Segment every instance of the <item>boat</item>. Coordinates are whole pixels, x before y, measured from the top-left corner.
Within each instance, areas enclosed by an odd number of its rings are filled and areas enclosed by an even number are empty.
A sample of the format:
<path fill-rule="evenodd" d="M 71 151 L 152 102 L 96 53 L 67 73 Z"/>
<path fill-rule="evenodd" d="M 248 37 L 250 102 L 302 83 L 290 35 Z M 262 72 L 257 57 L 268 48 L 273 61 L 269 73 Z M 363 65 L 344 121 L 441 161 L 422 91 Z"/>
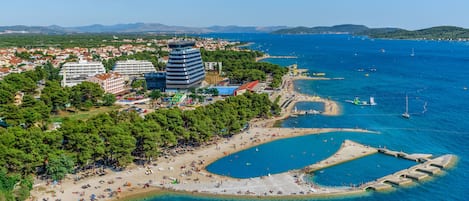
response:
<path fill-rule="evenodd" d="M 373 106 L 377 105 L 377 104 L 374 99 L 374 97 L 370 97 L 369 101 L 360 101 L 359 97 L 355 97 L 355 99 L 353 100 L 346 100 L 345 102 L 351 103 L 355 105 L 362 106 Z"/>
<path fill-rule="evenodd" d="M 318 73 L 313 73 L 313 76 L 319 77 L 327 75 L 323 72 L 316 72 Z"/>
<path fill-rule="evenodd" d="M 416 56 L 415 55 L 414 48 L 412 48 L 412 51 L 410 55 L 412 57 Z"/>
<path fill-rule="evenodd" d="M 408 97 L 406 93 L 406 111 L 402 114 L 402 118 L 403 117 L 407 119 L 411 118 L 410 117 L 410 114 L 408 112 Z"/>

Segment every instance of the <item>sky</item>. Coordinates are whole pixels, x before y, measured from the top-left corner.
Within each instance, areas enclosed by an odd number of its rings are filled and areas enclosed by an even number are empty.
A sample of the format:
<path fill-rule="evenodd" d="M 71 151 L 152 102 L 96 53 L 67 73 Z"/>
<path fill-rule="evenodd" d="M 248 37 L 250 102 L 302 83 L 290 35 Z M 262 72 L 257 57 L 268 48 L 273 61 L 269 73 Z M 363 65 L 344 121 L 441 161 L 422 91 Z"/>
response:
<path fill-rule="evenodd" d="M 443 25 L 451 25 L 469 28 L 469 0 L 6 0 L 0 2 L 0 26 L 20 25 L 39 26 L 57 25 L 66 27 L 99 24 L 109 25 L 123 23 L 134 23 L 138 22 L 195 27 L 205 27 L 216 25 L 265 26 L 328 26 L 340 24 L 361 24 L 371 27 L 398 27 L 412 30 Z"/>

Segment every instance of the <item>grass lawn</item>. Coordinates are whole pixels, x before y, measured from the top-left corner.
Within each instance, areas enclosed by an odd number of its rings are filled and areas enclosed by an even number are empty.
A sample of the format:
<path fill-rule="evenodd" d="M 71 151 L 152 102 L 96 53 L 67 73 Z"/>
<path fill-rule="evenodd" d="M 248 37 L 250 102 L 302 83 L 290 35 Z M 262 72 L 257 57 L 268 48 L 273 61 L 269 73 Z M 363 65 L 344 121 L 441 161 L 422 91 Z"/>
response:
<path fill-rule="evenodd" d="M 98 114 L 120 109 L 122 107 L 120 106 L 112 106 L 106 107 L 102 106 L 98 108 L 93 107 L 88 111 L 83 111 L 71 112 L 63 111 L 59 112 L 59 114 L 50 116 L 51 122 L 62 122 L 65 117 L 67 117 L 73 120 L 86 120 Z"/>

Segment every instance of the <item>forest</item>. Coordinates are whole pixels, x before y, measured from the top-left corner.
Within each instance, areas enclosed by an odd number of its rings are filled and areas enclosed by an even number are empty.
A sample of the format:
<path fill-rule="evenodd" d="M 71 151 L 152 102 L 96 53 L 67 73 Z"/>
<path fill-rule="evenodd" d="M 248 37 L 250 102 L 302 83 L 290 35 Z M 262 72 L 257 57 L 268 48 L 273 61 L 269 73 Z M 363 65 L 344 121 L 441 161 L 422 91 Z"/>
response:
<path fill-rule="evenodd" d="M 92 48 L 104 46 L 113 46 L 117 47 L 124 44 L 143 44 L 136 42 L 136 39 L 150 40 L 155 39 L 169 39 L 173 37 L 164 35 L 138 34 L 88 34 L 66 34 L 56 35 L 34 34 L 8 34 L 0 35 L 0 47 L 21 47 L 28 48 L 45 47 L 68 48 L 79 47 L 88 48 Z"/>
<path fill-rule="evenodd" d="M 271 87 L 276 88 L 280 86 L 282 80 L 282 76 L 287 73 L 288 69 L 282 67 L 278 65 L 265 62 L 256 62 L 256 57 L 261 57 L 264 53 L 257 51 L 242 51 L 224 50 L 208 51 L 201 49 L 202 60 L 205 62 L 222 62 L 223 67 L 222 69 L 228 78 L 229 77 L 232 83 L 240 83 L 257 80 L 264 81 L 266 80 L 268 75 L 272 77 Z"/>

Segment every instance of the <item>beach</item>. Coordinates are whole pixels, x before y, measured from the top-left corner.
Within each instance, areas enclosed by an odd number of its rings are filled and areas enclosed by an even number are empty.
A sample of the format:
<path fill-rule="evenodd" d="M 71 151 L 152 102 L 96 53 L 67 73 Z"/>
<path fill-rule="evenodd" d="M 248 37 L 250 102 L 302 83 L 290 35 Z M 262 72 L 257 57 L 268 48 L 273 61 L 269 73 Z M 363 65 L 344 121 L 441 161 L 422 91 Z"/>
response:
<path fill-rule="evenodd" d="M 322 115 L 340 115 L 340 108 L 336 102 L 316 96 L 310 96 L 296 92 L 293 86 L 293 81 L 302 78 L 298 77 L 285 76 L 280 91 L 271 95 L 271 99 L 281 96 L 279 104 L 283 105 L 281 115 L 267 119 L 255 119 L 250 122 L 248 129 L 229 138 L 220 138 L 200 147 L 193 147 L 179 148 L 173 151 L 172 156 L 162 156 L 150 164 L 146 165 L 129 167 L 123 171 L 116 171 L 106 170 L 106 174 L 93 175 L 74 181 L 79 176 L 83 177 L 84 172 L 79 175 L 70 175 L 61 182 L 56 184 L 36 183 L 32 192 L 32 200 L 55 200 L 68 201 L 100 199 L 98 200 L 127 199 L 154 194 L 168 192 L 174 192 L 218 196 L 244 196 L 273 197 L 292 196 L 325 197 L 364 194 L 369 187 L 377 189 L 383 185 L 381 180 L 367 184 L 369 186 L 352 186 L 339 188 L 320 186 L 304 180 L 306 174 L 332 166 L 369 155 L 377 153 L 377 149 L 348 140 L 342 142 L 340 149 L 328 158 L 298 170 L 292 170 L 282 173 L 246 179 L 238 179 L 211 173 L 206 170 L 206 166 L 225 156 L 266 143 L 286 138 L 331 132 L 354 132 L 366 134 L 380 134 L 376 132 L 357 128 L 273 128 L 275 122 L 289 117 L 292 113 L 292 109 L 297 102 L 307 101 L 322 102 L 325 106 Z"/>
<path fill-rule="evenodd" d="M 205 170 L 205 166 L 224 156 L 265 143 L 275 140 L 297 136 L 337 131 L 360 132 L 373 133 L 367 130 L 357 129 L 329 128 L 273 128 L 274 123 L 290 116 L 292 108 L 297 102 L 306 101 L 323 102 L 325 106 L 324 115 L 340 115 L 338 104 L 333 101 L 314 96 L 310 96 L 298 93 L 294 90 L 293 81 L 301 78 L 297 77 L 285 76 L 280 91 L 271 95 L 271 101 L 280 96 L 280 103 L 289 102 L 288 106 L 283 107 L 280 116 L 264 119 L 255 119 L 250 122 L 250 128 L 245 131 L 230 138 L 215 140 L 211 144 L 179 151 L 183 152 L 170 157 L 160 157 L 150 165 L 129 167 L 123 171 L 116 171 L 106 170 L 106 174 L 95 174 L 91 172 L 86 173 L 89 177 L 84 178 L 85 172 L 78 175 L 70 175 L 60 183 L 50 184 L 43 182 L 36 182 L 34 188 L 31 192 L 33 200 L 55 200 L 70 201 L 83 199 L 88 200 L 92 198 L 103 200 L 127 197 L 144 192 L 170 189 L 188 191 L 198 191 L 195 189 L 204 189 L 207 185 L 212 186 L 224 180 L 233 182 L 224 183 L 234 186 L 230 189 L 236 189 L 235 186 L 246 186 L 246 184 L 237 183 L 235 179 L 210 173 Z M 278 183 L 285 183 L 287 179 L 292 184 L 289 173 L 283 173 L 274 176 L 270 182 L 274 185 Z M 305 189 L 299 190 L 291 186 L 290 194 L 294 193 L 305 192 Z M 255 194 L 259 195 L 265 193 L 265 189 L 261 189 Z M 234 193 L 226 190 L 225 194 L 239 194 L 238 190 Z M 256 185 L 248 183 L 249 188 Z M 259 185 L 259 178 L 254 180 Z M 332 188 L 327 192 L 335 192 Z M 83 178 L 75 181 L 79 177 Z"/>

